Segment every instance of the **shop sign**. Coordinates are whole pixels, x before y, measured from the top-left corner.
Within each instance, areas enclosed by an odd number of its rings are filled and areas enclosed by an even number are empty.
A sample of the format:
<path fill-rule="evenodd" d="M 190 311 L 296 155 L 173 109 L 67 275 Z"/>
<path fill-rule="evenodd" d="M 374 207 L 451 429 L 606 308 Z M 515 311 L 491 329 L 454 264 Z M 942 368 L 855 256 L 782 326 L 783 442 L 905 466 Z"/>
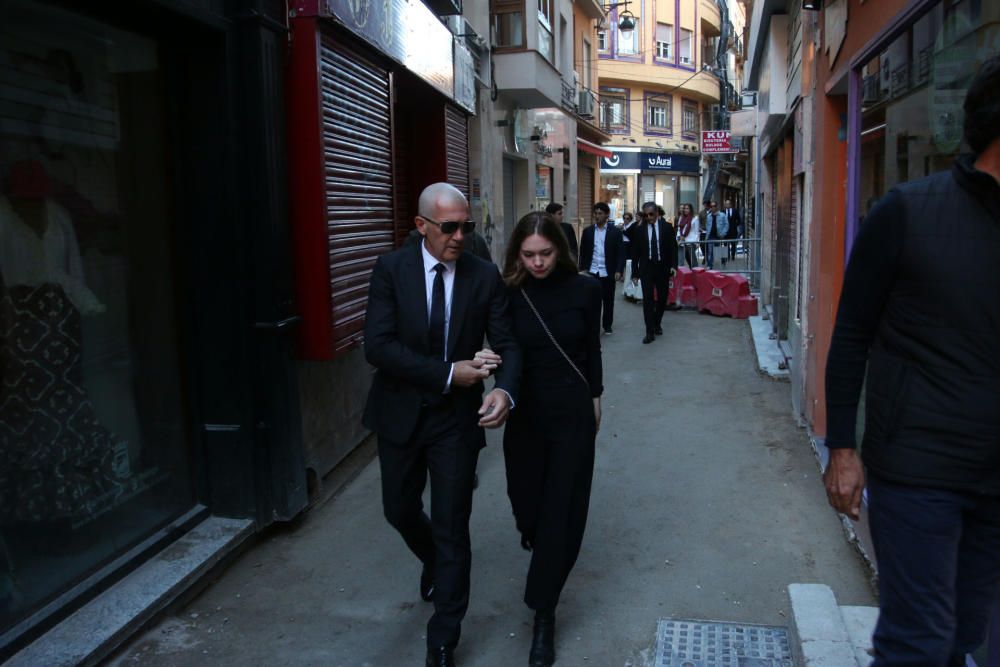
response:
<path fill-rule="evenodd" d="M 451 98 L 456 98 L 453 59 L 453 35 L 422 2 L 413 2 L 409 0 L 385 0 L 381 2 L 350 0 L 325 0 L 326 12 L 352 32 Z M 465 101 L 456 99 L 464 107 Z"/>
<path fill-rule="evenodd" d="M 612 157 L 601 157 L 601 164 L 602 171 L 618 172 L 631 171 L 639 172 L 644 171 L 665 171 L 695 173 L 700 172 L 700 156 L 696 155 L 678 154 L 659 152 L 623 152 L 613 151 Z"/>
<path fill-rule="evenodd" d="M 695 173 L 700 172 L 700 156 L 694 155 L 675 154 L 667 153 L 647 153 L 641 153 L 641 169 L 644 171 L 660 171 L 683 172 Z"/>
<path fill-rule="evenodd" d="M 638 171 L 641 169 L 640 162 L 640 153 L 636 152 L 623 152 L 613 151 L 612 157 L 601 157 L 601 166 L 602 170 L 629 170 Z"/>
<path fill-rule="evenodd" d="M 731 145 L 731 133 L 727 130 L 708 130 L 702 132 L 702 153 L 707 154 L 718 154 L 733 153 L 737 152 Z"/>
<path fill-rule="evenodd" d="M 473 54 L 457 40 L 454 40 L 454 99 L 456 103 L 470 113 L 475 114 L 476 110 L 475 69 Z"/>

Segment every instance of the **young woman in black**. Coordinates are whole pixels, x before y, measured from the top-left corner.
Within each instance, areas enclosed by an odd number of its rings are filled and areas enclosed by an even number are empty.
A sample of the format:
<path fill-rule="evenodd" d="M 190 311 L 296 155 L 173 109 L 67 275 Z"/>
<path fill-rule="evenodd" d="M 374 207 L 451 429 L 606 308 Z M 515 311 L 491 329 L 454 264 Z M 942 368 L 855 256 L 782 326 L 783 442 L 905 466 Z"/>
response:
<path fill-rule="evenodd" d="M 523 547 L 532 551 L 524 601 L 536 614 L 529 663 L 532 667 L 550 666 L 554 661 L 554 614 L 561 592 L 579 553 L 587 518 L 594 462 L 595 440 L 600 421 L 600 397 L 603 390 L 600 342 L 601 286 L 592 276 L 578 273 L 558 224 L 550 215 L 538 212 L 526 215 L 517 224 L 508 245 L 504 270 L 516 340 L 522 348 L 524 362 L 518 403 L 508 419 L 504 439 L 508 492 Z"/>

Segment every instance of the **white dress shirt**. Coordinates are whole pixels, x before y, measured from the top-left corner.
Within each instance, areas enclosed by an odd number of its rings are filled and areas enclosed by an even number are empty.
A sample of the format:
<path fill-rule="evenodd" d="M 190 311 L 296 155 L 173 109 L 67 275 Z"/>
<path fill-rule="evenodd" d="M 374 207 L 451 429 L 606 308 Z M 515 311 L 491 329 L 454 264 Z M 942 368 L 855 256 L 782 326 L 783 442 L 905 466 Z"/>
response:
<path fill-rule="evenodd" d="M 607 232 L 607 226 L 602 227 L 594 225 L 594 248 L 592 262 L 590 268 L 590 273 L 595 274 L 601 277 L 608 277 L 608 272 L 606 267 L 605 252 L 605 244 Z"/>
<path fill-rule="evenodd" d="M 651 261 L 654 259 L 653 232 L 655 227 L 657 234 L 657 246 L 659 246 L 660 239 L 659 235 L 661 231 L 659 228 L 658 222 L 651 224 L 647 224 L 647 245 L 649 250 L 648 257 Z M 662 261 L 663 258 L 658 255 L 662 249 L 663 248 L 657 247 L 656 249 L 657 254 L 656 258 Z"/>
<path fill-rule="evenodd" d="M 450 325 L 452 301 L 456 269 L 456 261 L 441 262 L 428 252 L 426 245 L 426 241 L 422 241 L 421 248 L 425 273 L 425 286 L 427 313 L 429 322 L 431 313 L 433 294 L 433 286 L 436 275 L 434 268 L 440 263 L 445 267 L 443 274 L 445 297 L 444 311 L 445 319 L 444 340 L 445 360 L 448 354 L 447 344 Z M 448 393 L 454 370 L 454 363 L 452 363 L 446 384 L 444 393 Z"/>

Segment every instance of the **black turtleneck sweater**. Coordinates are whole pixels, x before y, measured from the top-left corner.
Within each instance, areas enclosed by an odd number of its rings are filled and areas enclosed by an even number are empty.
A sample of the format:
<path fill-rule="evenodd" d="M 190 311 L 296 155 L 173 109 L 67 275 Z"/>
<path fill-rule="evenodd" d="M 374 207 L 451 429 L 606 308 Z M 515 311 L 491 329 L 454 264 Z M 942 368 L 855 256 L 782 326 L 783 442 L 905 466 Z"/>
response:
<path fill-rule="evenodd" d="M 569 357 L 587 379 L 592 397 L 600 397 L 603 392 L 602 364 L 600 342 L 601 289 L 598 281 L 592 277 L 558 269 L 541 281 L 529 275 L 521 285 L 536 307 L 549 330 Z M 581 382 L 580 378 L 548 337 L 521 293 L 521 288 L 509 288 L 509 298 L 515 336 L 523 352 L 522 396 L 561 385 Z"/>

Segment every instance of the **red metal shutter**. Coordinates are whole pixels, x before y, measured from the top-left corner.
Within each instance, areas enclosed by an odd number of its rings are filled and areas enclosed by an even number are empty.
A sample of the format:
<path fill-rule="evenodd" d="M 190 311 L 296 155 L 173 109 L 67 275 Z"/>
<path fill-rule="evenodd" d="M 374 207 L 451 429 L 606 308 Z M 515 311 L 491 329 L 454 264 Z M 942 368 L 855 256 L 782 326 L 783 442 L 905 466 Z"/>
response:
<path fill-rule="evenodd" d="M 468 199 L 470 195 L 469 180 L 469 149 L 467 119 L 466 114 L 449 104 L 445 104 L 446 167 L 447 182 L 459 189 Z"/>
<path fill-rule="evenodd" d="M 585 221 L 589 221 L 592 213 L 594 202 L 594 179 L 595 173 L 592 167 L 581 165 L 578 170 L 578 207 L 577 216 Z"/>
<path fill-rule="evenodd" d="M 391 148 L 390 78 L 388 70 L 333 40 L 329 35 L 323 33 L 320 47 L 322 130 L 324 169 L 326 188 L 326 220 L 329 256 L 332 315 L 332 343 L 335 351 L 340 351 L 361 343 L 368 295 L 368 286 L 371 270 L 378 256 L 393 249 L 393 190 Z"/>

